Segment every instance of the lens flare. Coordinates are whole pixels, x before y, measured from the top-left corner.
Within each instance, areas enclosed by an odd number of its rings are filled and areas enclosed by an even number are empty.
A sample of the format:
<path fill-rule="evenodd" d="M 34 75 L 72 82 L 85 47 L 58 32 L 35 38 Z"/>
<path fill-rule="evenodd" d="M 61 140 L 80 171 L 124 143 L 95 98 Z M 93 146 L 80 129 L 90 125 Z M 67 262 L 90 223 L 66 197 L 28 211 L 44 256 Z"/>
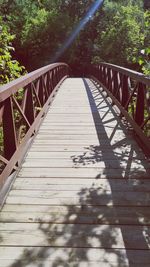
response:
<path fill-rule="evenodd" d="M 95 13 L 102 5 L 104 1 L 105 0 L 98 0 L 92 4 L 88 11 L 84 17 L 84 18 L 80 20 L 80 21 L 77 25 L 73 31 L 64 43 L 61 48 L 57 51 L 55 55 L 52 59 L 51 62 L 56 62 L 62 55 L 73 42 L 77 36 L 80 32 L 86 25 L 91 19 Z"/>

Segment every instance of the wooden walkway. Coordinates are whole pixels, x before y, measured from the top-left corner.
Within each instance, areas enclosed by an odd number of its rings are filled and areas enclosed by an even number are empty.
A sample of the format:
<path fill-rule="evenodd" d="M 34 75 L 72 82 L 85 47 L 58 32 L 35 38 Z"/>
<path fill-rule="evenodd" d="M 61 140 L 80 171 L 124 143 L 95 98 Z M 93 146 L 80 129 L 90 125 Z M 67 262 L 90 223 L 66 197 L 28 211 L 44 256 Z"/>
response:
<path fill-rule="evenodd" d="M 6 200 L 0 216 L 0 267 L 150 267 L 150 165 L 139 148 L 126 124 L 121 121 L 115 108 L 111 106 L 109 101 L 89 79 L 69 78 L 62 85 L 47 114 L 34 141 L 25 158 L 21 169 Z"/>

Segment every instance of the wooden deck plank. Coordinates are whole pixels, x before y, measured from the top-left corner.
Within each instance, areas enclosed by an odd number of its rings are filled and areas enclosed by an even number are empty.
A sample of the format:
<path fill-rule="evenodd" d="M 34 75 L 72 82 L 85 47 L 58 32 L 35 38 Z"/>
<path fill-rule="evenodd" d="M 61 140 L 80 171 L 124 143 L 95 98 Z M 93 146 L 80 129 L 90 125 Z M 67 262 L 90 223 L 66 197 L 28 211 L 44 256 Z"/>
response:
<path fill-rule="evenodd" d="M 3 246 L 14 246 L 18 243 L 18 246 L 28 246 L 30 243 L 30 246 L 46 246 L 66 247 L 70 246 L 73 247 L 102 248 L 125 249 L 125 241 L 126 243 L 126 249 L 150 249 L 143 239 L 141 232 L 146 234 L 150 229 L 148 226 L 140 226 L 122 225 L 118 226 L 110 225 L 106 225 L 72 224 L 59 224 L 51 223 L 53 224 L 41 223 L 0 223 L 0 234 L 3 241 Z M 122 231 L 125 234 L 122 237 Z"/>
<path fill-rule="evenodd" d="M 109 158 L 111 154 L 111 158 L 112 160 L 112 155 L 113 153 L 113 157 L 118 157 L 118 159 L 125 157 L 127 157 L 129 160 L 133 158 L 133 160 L 135 156 L 138 157 L 139 160 L 141 157 L 145 159 L 145 158 L 142 152 L 140 151 L 134 150 L 133 146 L 131 144 L 125 145 L 121 145 L 117 147 L 114 146 L 111 150 L 109 146 L 102 149 L 100 148 L 103 148 L 99 145 L 100 146 L 90 146 L 84 145 L 86 146 L 78 145 L 59 145 L 55 144 L 57 145 L 52 145 L 48 146 L 44 145 L 43 146 L 37 145 L 32 145 L 29 152 L 35 152 L 40 155 L 41 153 L 38 152 L 45 152 L 43 153 L 50 152 L 69 152 L 75 156 L 76 156 L 76 152 L 81 152 L 80 153 L 80 155 L 87 155 L 92 157 L 96 155 L 99 156 L 99 155 L 104 157 L 105 159 L 105 156 L 109 154 Z M 78 153 L 77 154 L 78 157 Z"/>
<path fill-rule="evenodd" d="M 44 249 L 40 247 L 28 247 L 30 248 L 22 247 L 15 247 L 17 248 L 9 247 L 0 247 L 0 255 L 1 261 L 3 265 L 0 266 L 5 267 L 9 267 L 12 262 L 17 265 L 22 266 L 37 267 L 40 262 L 42 263 L 42 267 L 53 267 L 56 261 L 62 264 L 62 266 L 70 267 L 72 261 L 72 266 L 85 267 L 100 267 L 98 266 L 105 267 L 130 267 L 127 258 L 127 254 L 133 258 L 132 266 L 137 267 L 149 267 L 150 259 L 147 250 L 128 250 L 127 253 L 125 249 L 120 250 L 118 249 L 97 249 L 89 248 L 91 249 L 79 248 L 55 248 L 53 247 Z"/>
<path fill-rule="evenodd" d="M 32 151 L 28 152 L 28 156 L 27 159 L 69 159 L 76 158 L 74 159 L 81 157 L 81 156 L 83 152 L 84 154 L 85 159 L 90 160 L 90 158 L 94 157 L 94 153 L 87 150 L 84 152 L 81 148 L 80 151 L 48 151 L 46 152 L 40 151 L 40 153 L 37 151 Z M 108 160 L 112 159 L 112 155 L 111 151 L 107 150 L 106 151 L 102 153 L 99 150 L 97 157 L 98 155 L 98 160 L 102 160 L 104 157 L 107 161 Z M 123 155 L 120 154 L 116 151 L 114 154 L 114 156 L 119 158 L 119 154 L 120 156 L 120 160 L 124 160 L 123 159 L 127 161 L 129 160 L 129 152 L 128 154 L 126 153 Z M 138 155 L 135 153 L 133 153 L 132 157 L 132 161 L 135 160 L 145 160 L 145 156 L 141 153 L 138 154 Z"/>
<path fill-rule="evenodd" d="M 79 224 L 95 224 L 122 225 L 146 225 L 150 226 L 150 211 L 149 207 L 140 207 L 136 206 L 132 207 L 113 206 L 92 206 L 87 204 L 85 205 L 64 206 L 62 205 L 57 206 L 57 205 L 52 206 L 48 205 L 37 205 L 39 204 L 31 205 L 17 205 L 12 203 L 10 204 L 6 204 L 0 217 L 0 222 L 11 223 L 11 222 L 18 223 L 18 222 L 25 223 L 31 223 L 35 222 L 40 223 L 61 223 L 66 224 L 70 223 Z"/>
<path fill-rule="evenodd" d="M 41 178 L 43 179 L 37 178 L 32 179 L 30 178 L 17 178 L 14 183 L 12 187 L 13 189 L 18 190 L 34 190 L 44 190 L 49 191 L 47 190 L 54 191 L 80 191 L 83 189 L 89 190 L 92 188 L 98 190 L 100 189 L 104 191 L 109 191 L 113 190 L 113 192 L 119 192 L 117 191 L 128 192 L 150 192 L 150 180 L 148 179 L 138 179 L 140 180 L 134 179 L 130 180 L 126 179 L 100 179 L 96 180 L 90 179 L 86 179 L 79 178 L 81 179 L 71 178 L 56 179 L 54 178 Z"/>
<path fill-rule="evenodd" d="M 76 261 L 71 261 L 71 262 L 73 266 L 83 267 L 100 267 L 98 266 L 105 267 L 110 267 L 110 262 L 111 264 L 111 266 L 115 267 L 119 265 L 113 261 L 112 262 L 110 257 L 109 262 L 109 263 L 108 263 L 100 261 L 99 262 L 91 261 L 84 261 L 80 260 Z M 35 267 L 39 266 L 46 267 L 53 267 L 54 265 L 54 261 L 46 260 L 45 260 L 43 264 L 43 260 L 36 260 L 35 262 L 29 265 L 28 263 L 28 267 Z M 2 260 L 1 263 L 2 265 L 0 266 L 5 267 L 10 267 L 10 261 L 8 260 Z M 25 266 L 26 262 L 27 263 L 29 262 L 25 260 L 20 260 L 22 261 L 19 261 L 20 266 Z M 140 265 L 136 263 L 134 264 L 133 262 L 132 266 L 135 267 L 141 267 L 141 263 Z M 64 260 L 64 263 L 66 267 L 70 267 L 70 263 L 66 263 Z M 124 263 L 120 266 L 125 267 L 130 266 L 126 263 Z M 147 264 L 143 264 L 142 262 L 142 267 L 149 267 L 149 263 Z M 61 263 L 63 262 L 61 259 Z M 32 259 L 31 260 L 32 262 Z"/>
<path fill-rule="evenodd" d="M 83 188 L 83 192 L 75 191 L 47 191 L 41 190 L 43 191 L 35 190 L 12 190 L 7 198 L 6 203 L 9 204 L 31 204 L 29 203 L 40 205 L 79 205 L 79 204 L 83 205 L 87 204 L 105 206 L 103 205 L 130 206 L 150 206 L 150 192 L 119 192 L 115 193 L 111 191 L 106 191 L 96 190 L 91 188 L 90 191 Z"/>
<path fill-rule="evenodd" d="M 66 168 L 76 167 L 85 168 L 105 168 L 105 166 L 106 166 L 111 169 L 117 169 L 121 168 L 127 170 L 128 168 L 128 160 L 123 159 L 118 162 L 117 158 L 116 160 L 112 160 L 110 159 L 104 160 L 104 158 L 96 162 L 90 162 L 90 160 L 86 159 L 88 158 L 82 159 L 82 157 L 72 156 L 72 159 L 63 159 L 59 158 L 55 159 L 37 159 L 26 159 L 22 165 L 24 168 L 31 167 L 35 168 L 38 167 L 43 167 L 48 168 L 52 167 L 57 168 L 61 167 Z M 148 170 L 150 169 L 150 165 L 144 161 L 142 160 L 137 160 L 139 159 L 132 161 L 131 160 L 129 169 L 135 169 L 135 171 L 139 169 L 140 170 Z M 141 165 L 145 167 L 139 167 L 140 165 Z"/>
<path fill-rule="evenodd" d="M 119 111 L 103 96 L 89 79 L 72 78 L 66 80 L 61 87 L 49 110 L 25 159 L 0 214 L 0 267 L 35 267 L 39 266 L 48 267 L 60 266 L 71 267 L 75 266 L 82 267 L 150 267 L 150 164 L 135 141 L 131 129 L 119 117 Z"/>
<path fill-rule="evenodd" d="M 143 167 L 145 166 L 139 166 L 139 168 L 135 170 L 134 168 L 125 170 L 121 169 L 123 168 L 113 169 L 108 168 L 106 172 L 106 168 L 85 168 L 87 167 L 80 168 L 76 167 L 72 168 L 44 168 L 45 167 L 38 168 L 40 167 L 34 168 L 34 170 L 30 167 L 21 169 L 18 175 L 18 177 L 22 177 L 24 178 L 28 177 L 33 178 L 42 178 L 46 177 L 57 178 L 75 178 L 79 179 L 81 178 L 98 179 L 102 179 L 107 178 L 105 179 L 114 178 L 127 178 L 132 179 L 136 178 L 140 179 L 145 178 L 150 178 L 150 172 Z"/>

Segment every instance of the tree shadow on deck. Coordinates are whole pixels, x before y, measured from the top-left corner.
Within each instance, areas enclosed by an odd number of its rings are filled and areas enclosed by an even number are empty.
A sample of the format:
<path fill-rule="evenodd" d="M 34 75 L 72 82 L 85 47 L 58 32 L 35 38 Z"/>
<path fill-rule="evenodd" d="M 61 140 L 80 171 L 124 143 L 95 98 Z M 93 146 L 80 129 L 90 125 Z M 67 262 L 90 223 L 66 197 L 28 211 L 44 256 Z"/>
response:
<path fill-rule="evenodd" d="M 115 207 L 111 205 L 113 198 L 112 193 L 106 195 L 106 190 L 104 190 L 100 187 L 95 187 L 94 181 L 93 184 L 90 188 L 84 187 L 78 193 L 78 206 L 71 204 L 67 207 L 67 212 L 64 216 L 62 222 L 64 224 L 57 223 L 60 216 L 60 214 L 53 215 L 53 217 L 47 225 L 45 222 L 45 217 L 38 225 L 38 235 L 42 236 L 41 242 L 36 243 L 35 247 L 29 247 L 24 250 L 20 258 L 9 266 L 14 267 L 27 267 L 31 266 L 42 267 L 111 267 L 148 267 L 150 262 L 148 248 L 142 225 L 138 226 L 138 230 L 136 230 L 137 240 L 135 236 L 133 242 L 131 239 L 134 229 L 120 224 L 119 218 L 123 215 L 121 209 L 119 214 Z M 138 250 L 134 251 L 131 248 L 136 245 L 142 247 L 142 251 Z M 128 250 L 119 249 L 126 246 L 127 243 Z M 133 211 L 133 217 L 138 215 Z M 34 239 L 35 232 L 31 233 Z M 62 205 L 67 203 L 62 200 Z M 46 211 L 50 213 L 50 208 Z"/>
<path fill-rule="evenodd" d="M 30 266 L 43 267 L 139 267 L 148 267 L 150 263 L 149 239 L 150 233 L 150 228 L 146 225 L 150 224 L 150 218 L 146 217 L 144 210 L 136 210 L 136 206 L 145 206 L 150 204 L 150 194 L 148 189 L 147 197 L 143 198 L 144 193 L 137 199 L 132 198 L 132 193 L 136 191 L 140 192 L 140 188 L 142 188 L 144 179 L 135 180 L 136 177 L 143 178 L 148 177 L 146 166 L 143 165 L 143 169 L 139 170 L 138 166 L 139 162 L 138 154 L 142 161 L 143 158 L 142 153 L 132 144 L 131 140 L 125 137 L 122 139 L 118 139 L 113 143 L 113 138 L 118 129 L 122 130 L 126 133 L 126 126 L 119 120 L 112 130 L 111 134 L 108 138 L 105 127 L 110 127 L 107 119 L 104 123 L 101 121 L 108 118 L 106 118 L 109 111 L 106 110 L 101 118 L 99 112 L 100 107 L 98 102 L 104 102 L 104 106 L 114 113 L 112 107 L 107 103 L 107 99 L 102 100 L 101 95 L 96 88 L 91 88 L 92 84 L 87 84 L 86 80 L 84 80 L 91 107 L 100 144 L 99 146 L 87 146 L 80 156 L 72 155 L 72 159 L 75 166 L 81 166 L 94 165 L 104 160 L 105 166 L 104 171 L 99 173 L 92 181 L 90 187 L 83 185 L 82 187 L 70 201 L 68 206 L 63 198 L 61 205 L 66 207 L 66 213 L 60 210 L 59 214 L 54 214 L 48 224 L 44 218 L 37 225 L 39 233 L 42 237 L 40 242 L 35 244 L 35 247 L 25 249 L 20 257 L 17 261 L 10 265 L 10 267 L 26 267 Z M 97 183 L 105 177 L 107 185 L 102 186 Z M 115 164 L 115 172 L 111 174 L 111 164 Z M 132 160 L 137 161 L 137 167 L 132 166 Z M 129 212 L 128 205 L 133 205 L 131 213 Z M 123 158 L 126 163 L 126 166 L 121 165 Z M 58 222 L 60 215 L 62 215 L 62 223 Z M 115 184 L 119 182 L 118 190 Z M 125 191 L 120 193 L 120 189 Z M 101 140 L 107 140 L 106 143 Z M 96 94 L 95 99 L 93 94 Z M 129 225 L 130 220 L 132 225 Z"/>
<path fill-rule="evenodd" d="M 29 266 L 44 267 L 100 267 L 98 266 L 107 267 L 123 267 L 132 266 L 141 267 L 141 265 L 129 265 L 126 253 L 123 249 L 118 249 L 124 245 L 121 235 L 120 229 L 114 224 L 118 224 L 118 218 L 115 209 L 111 206 L 112 198 L 111 193 L 106 196 L 106 192 L 99 188 L 95 188 L 94 182 L 90 189 L 86 187 L 83 187 L 78 194 L 78 206 L 72 205 L 67 206 L 67 212 L 63 219 L 63 224 L 53 223 L 46 224 L 43 216 L 42 220 L 38 225 L 38 235 L 42 236 L 41 241 L 42 242 L 36 243 L 35 247 L 29 247 L 24 250 L 19 259 L 9 266 L 14 267 L 27 267 Z M 124 228 L 125 232 L 127 229 L 126 238 L 129 239 L 130 231 L 133 230 Z M 57 219 L 57 215 L 53 215 L 52 221 L 57 221 L 60 215 L 59 214 Z M 141 255 L 136 254 L 136 264 Z M 134 255 L 134 253 L 131 249 L 128 254 Z M 147 251 L 142 251 L 146 256 L 147 261 Z M 32 231 L 33 239 L 35 234 Z M 104 204 L 100 207 L 100 203 Z M 62 200 L 62 205 L 65 204 Z M 140 243 L 142 247 L 144 244 Z M 46 211 L 49 212 L 50 208 Z"/>

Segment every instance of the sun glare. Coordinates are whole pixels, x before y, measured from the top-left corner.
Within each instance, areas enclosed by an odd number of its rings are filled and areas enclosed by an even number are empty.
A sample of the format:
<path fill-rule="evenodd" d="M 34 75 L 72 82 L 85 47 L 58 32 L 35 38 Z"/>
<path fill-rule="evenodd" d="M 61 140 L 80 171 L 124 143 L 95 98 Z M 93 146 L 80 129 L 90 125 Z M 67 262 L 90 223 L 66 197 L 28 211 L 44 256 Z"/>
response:
<path fill-rule="evenodd" d="M 65 41 L 61 47 L 56 53 L 54 57 L 52 58 L 51 62 L 56 62 L 62 55 L 73 42 L 80 32 L 92 18 L 97 10 L 101 7 L 104 1 L 105 0 L 97 0 L 91 5 L 87 13 L 86 14 L 80 21 L 75 28 L 71 33 L 67 39 Z"/>

